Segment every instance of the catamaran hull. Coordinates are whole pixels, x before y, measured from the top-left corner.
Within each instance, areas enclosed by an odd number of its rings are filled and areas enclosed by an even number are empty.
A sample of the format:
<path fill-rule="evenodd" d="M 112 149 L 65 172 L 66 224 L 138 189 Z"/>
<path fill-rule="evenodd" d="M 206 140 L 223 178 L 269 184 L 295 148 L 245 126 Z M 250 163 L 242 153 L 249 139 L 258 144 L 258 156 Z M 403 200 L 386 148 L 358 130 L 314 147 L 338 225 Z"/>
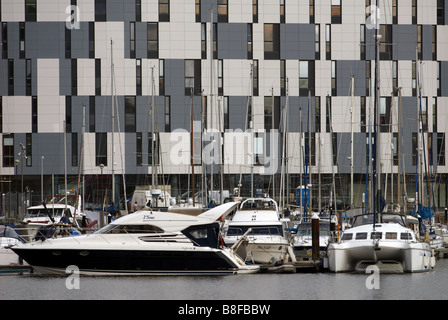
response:
<path fill-rule="evenodd" d="M 47 274 L 68 274 L 67 267 L 76 267 L 82 275 L 178 275 L 233 274 L 238 272 L 238 266 L 225 254 L 219 250 L 175 250 L 171 251 L 143 250 L 100 250 L 78 249 L 37 249 L 13 248 L 13 250 L 32 266 L 38 273 Z"/>
<path fill-rule="evenodd" d="M 378 262 L 395 263 L 401 264 L 404 272 L 412 273 L 419 272 L 426 272 L 431 270 L 434 266 L 433 256 L 430 246 L 425 243 L 402 243 L 398 242 L 386 243 L 385 242 L 376 244 L 372 241 L 360 241 L 355 245 L 351 244 L 349 248 L 345 243 L 336 244 L 332 244 L 328 247 L 327 252 L 329 266 L 329 270 L 333 272 L 351 272 L 356 271 L 357 267 L 360 263 L 369 263 L 374 264 Z"/>

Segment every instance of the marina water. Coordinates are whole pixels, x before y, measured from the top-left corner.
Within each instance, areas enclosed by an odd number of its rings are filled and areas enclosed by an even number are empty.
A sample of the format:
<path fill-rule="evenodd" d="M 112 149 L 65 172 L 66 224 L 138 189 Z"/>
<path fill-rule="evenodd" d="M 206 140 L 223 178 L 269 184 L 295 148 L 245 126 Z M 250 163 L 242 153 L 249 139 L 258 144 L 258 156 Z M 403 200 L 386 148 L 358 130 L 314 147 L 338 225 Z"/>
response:
<path fill-rule="evenodd" d="M 78 282 L 70 282 L 69 275 L 65 277 L 51 277 L 32 274 L 12 274 L 0 276 L 0 300 L 62 300 L 109 300 L 113 299 L 124 300 L 253 300 L 331 300 L 335 299 L 364 300 L 406 300 L 410 299 L 429 300 L 448 299 L 448 259 L 437 260 L 436 268 L 430 272 L 411 274 L 378 274 L 379 288 L 368 289 L 368 283 L 373 275 L 365 274 L 304 273 L 288 274 L 257 274 L 226 276 L 157 276 L 135 277 L 79 277 Z"/>

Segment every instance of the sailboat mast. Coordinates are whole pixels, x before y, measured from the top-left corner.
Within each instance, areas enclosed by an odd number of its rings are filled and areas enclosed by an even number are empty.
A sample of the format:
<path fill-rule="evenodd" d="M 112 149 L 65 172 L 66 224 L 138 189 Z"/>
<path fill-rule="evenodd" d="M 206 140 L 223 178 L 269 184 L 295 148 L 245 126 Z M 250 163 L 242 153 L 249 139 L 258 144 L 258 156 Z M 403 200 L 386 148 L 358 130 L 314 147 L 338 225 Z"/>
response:
<path fill-rule="evenodd" d="M 350 145 L 351 149 L 350 160 L 350 172 L 351 176 L 350 191 L 350 205 L 352 209 L 354 206 L 354 196 L 353 192 L 354 174 L 353 165 L 354 161 L 353 156 L 354 158 L 354 149 L 353 151 L 354 137 L 353 127 L 354 121 L 354 78 L 352 75 L 351 80 L 351 136 Z"/>
<path fill-rule="evenodd" d="M 114 125 L 115 121 L 114 92 L 113 90 L 114 86 L 114 74 L 113 53 L 113 41 L 111 38 L 110 42 L 111 46 L 111 104 L 112 108 L 111 123 L 112 130 L 111 141 L 112 150 L 111 155 L 111 168 L 112 172 L 111 176 L 112 180 L 112 197 L 111 195 L 112 204 L 114 204 L 115 199 L 115 195 L 114 166 Z"/>
<path fill-rule="evenodd" d="M 381 37 L 379 33 L 379 19 L 376 17 L 375 40 L 376 45 L 375 50 L 375 78 L 374 117 L 374 138 L 373 151 L 374 159 L 373 168 L 374 172 L 373 174 L 374 196 L 374 212 L 380 214 L 381 210 L 381 167 L 380 163 L 381 155 L 381 148 L 379 127 L 380 111 L 380 78 L 379 80 L 380 72 L 380 66 L 379 51 L 380 41 Z M 376 0 L 377 8 L 379 8 L 379 0 Z"/>

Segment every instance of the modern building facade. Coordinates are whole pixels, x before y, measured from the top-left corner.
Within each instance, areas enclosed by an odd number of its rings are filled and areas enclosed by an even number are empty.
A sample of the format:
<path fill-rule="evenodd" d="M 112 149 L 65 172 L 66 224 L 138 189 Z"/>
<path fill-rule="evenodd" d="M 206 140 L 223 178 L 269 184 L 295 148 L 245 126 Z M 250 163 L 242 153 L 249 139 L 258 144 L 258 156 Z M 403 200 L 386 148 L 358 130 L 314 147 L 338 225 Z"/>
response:
<path fill-rule="evenodd" d="M 448 127 L 448 0 L 378 0 L 378 12 L 374 0 L 7 0 L 1 0 L 0 118 L 2 192 L 33 191 L 32 202 L 41 202 L 41 195 L 65 192 L 64 176 L 68 177 L 68 189 L 72 192 L 78 188 L 78 175 L 83 175 L 86 181 L 85 196 L 88 202 L 102 202 L 106 189 L 112 189 L 110 176 L 114 174 L 115 203 L 123 197 L 124 181 L 128 197 L 137 185 L 151 185 L 154 175 L 159 185 L 170 185 L 172 194 L 177 197 L 190 187 L 193 161 L 196 191 L 205 179 L 209 188 L 233 191 L 240 184 L 243 195 L 261 193 L 292 194 L 297 186 L 312 182 L 315 189 L 320 181 L 325 197 L 333 190 L 346 204 L 351 202 L 351 175 L 353 171 L 353 205 L 361 206 L 369 175 L 368 139 L 374 121 L 375 85 L 375 11 L 379 18 L 379 103 L 381 183 L 389 202 L 407 197 L 415 198 L 416 181 L 423 176 L 424 187 L 430 186 L 431 205 L 442 208 L 448 205 L 448 170 L 446 134 Z M 399 177 L 404 191 L 397 195 Z M 201 149 L 201 132 L 206 132 Z"/>

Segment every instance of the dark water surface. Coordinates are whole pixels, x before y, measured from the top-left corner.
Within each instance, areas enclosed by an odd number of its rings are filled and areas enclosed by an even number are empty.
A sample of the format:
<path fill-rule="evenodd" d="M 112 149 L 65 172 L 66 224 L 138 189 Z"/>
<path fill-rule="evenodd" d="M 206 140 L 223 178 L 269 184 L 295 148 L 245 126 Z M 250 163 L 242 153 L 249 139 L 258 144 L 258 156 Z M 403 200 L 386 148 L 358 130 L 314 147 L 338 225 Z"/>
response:
<path fill-rule="evenodd" d="M 69 279 L 67 286 L 67 277 L 49 277 L 30 274 L 18 275 L 0 275 L 0 300 L 31 300 L 38 299 L 51 300 L 55 299 L 74 300 L 109 300 L 113 299 L 126 300 L 253 300 L 317 300 L 321 299 L 386 300 L 403 300 L 414 299 L 421 300 L 448 299 L 448 259 L 437 260 L 436 268 L 430 272 L 418 274 L 405 274 L 397 275 L 389 274 L 379 275 L 379 289 L 369 289 L 366 284 L 372 275 L 364 274 L 301 273 L 291 274 L 264 274 L 221 276 L 156 276 L 134 277 L 80 277 L 78 283 Z"/>

